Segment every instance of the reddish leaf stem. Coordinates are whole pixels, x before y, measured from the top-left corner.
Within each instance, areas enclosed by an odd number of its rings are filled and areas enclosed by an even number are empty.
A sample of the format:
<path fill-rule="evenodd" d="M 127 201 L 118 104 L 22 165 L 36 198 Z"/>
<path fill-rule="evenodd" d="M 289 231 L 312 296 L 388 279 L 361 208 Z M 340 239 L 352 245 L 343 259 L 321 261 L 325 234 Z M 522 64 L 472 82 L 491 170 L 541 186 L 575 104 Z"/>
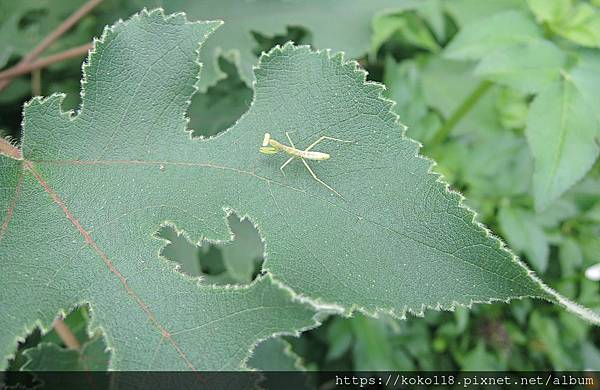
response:
<path fill-rule="evenodd" d="M 54 329 L 61 339 L 67 348 L 74 350 L 78 350 L 82 347 L 79 342 L 69 327 L 64 323 L 63 319 L 59 317 L 60 318 L 56 318 L 53 324 Z"/>
<path fill-rule="evenodd" d="M 22 159 L 22 154 L 20 150 L 9 142 L 9 141 L 5 139 L 0 137 L 0 154 L 2 154 L 12 158 L 18 160 Z"/>
<path fill-rule="evenodd" d="M 67 59 L 80 56 L 88 52 L 92 48 L 92 44 L 88 43 L 41 59 L 13 67 L 4 71 L 0 72 L 0 87 L 4 81 L 8 81 L 15 77 L 43 68 L 54 63 L 60 62 Z"/>

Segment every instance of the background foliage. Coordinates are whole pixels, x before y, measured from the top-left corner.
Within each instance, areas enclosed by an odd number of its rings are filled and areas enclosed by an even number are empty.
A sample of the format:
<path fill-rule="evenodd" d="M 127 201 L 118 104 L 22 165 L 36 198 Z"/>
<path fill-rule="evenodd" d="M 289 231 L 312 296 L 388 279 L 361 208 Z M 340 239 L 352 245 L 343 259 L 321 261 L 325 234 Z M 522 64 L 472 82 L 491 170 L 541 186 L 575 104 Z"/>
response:
<path fill-rule="evenodd" d="M 408 126 L 407 135 L 424 143 L 423 153 L 437 161 L 436 168 L 479 214 L 479 219 L 505 240 L 545 281 L 564 295 L 592 309 L 600 310 L 599 282 L 585 278 L 585 270 L 600 261 L 600 169 L 597 162 L 600 139 L 600 119 L 597 109 L 600 98 L 600 14 L 597 1 L 555 0 L 426 0 L 418 2 L 332 2 L 328 12 L 338 9 L 339 18 L 334 24 L 320 7 L 282 7 L 255 3 L 240 16 L 229 2 L 169 1 L 167 11 L 188 11 L 190 19 L 223 18 L 232 29 L 215 35 L 204 60 L 212 76 L 195 96 L 188 113 L 195 135 L 214 135 L 230 126 L 247 110 L 253 94 L 249 70 L 261 52 L 289 40 L 318 47 L 345 50 L 368 70 L 370 79 L 384 83 L 402 122 Z M 526 300 L 458 309 L 454 312 L 426 312 L 424 318 L 330 317 L 322 326 L 297 338 L 281 338 L 261 343 L 249 365 L 261 369 L 307 368 L 311 370 L 367 370 L 456 369 L 469 370 L 598 369 L 600 365 L 600 331 L 557 306 L 538 301 Z M 182 271 L 218 284 L 249 282 L 259 273 L 263 246 L 252 224 L 233 214 L 229 219 L 237 238 L 231 243 L 219 245 L 204 242 L 199 248 L 178 232 L 166 226 L 160 234 L 170 242 L 164 250 L 164 256 L 180 263 Z M 54 331 L 44 335 L 34 331 L 22 345 L 10 368 L 107 369 L 107 357 L 101 335 L 86 335 L 87 307 L 80 307 L 65 319 L 83 347 L 78 351 L 66 349 Z M 2 3 L 0 13 L 0 65 L 12 66 L 84 1 L 23 1 Z M 102 26 L 157 2 L 106 0 L 49 49 L 51 54 L 86 42 L 101 33 Z M 42 71 L 41 95 L 66 91 L 65 109 L 78 107 L 81 58 L 56 63 Z M 22 104 L 32 97 L 30 76 L 17 77 L 0 95 L 0 128 L 3 134 L 19 140 Z M 351 27 L 352 37 L 336 28 L 337 24 Z"/>

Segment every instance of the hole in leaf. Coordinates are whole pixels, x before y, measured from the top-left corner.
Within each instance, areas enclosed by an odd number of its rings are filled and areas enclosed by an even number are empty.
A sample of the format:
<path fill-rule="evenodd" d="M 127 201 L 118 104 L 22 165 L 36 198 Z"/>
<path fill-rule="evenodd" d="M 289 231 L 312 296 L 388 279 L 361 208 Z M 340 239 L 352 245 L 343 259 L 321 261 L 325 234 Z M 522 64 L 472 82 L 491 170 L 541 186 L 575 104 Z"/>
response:
<path fill-rule="evenodd" d="M 190 119 L 189 128 L 193 129 L 193 137 L 208 137 L 213 136 L 225 130 L 231 126 L 248 110 L 253 98 L 253 91 L 241 78 L 237 65 L 238 59 L 231 53 L 218 57 L 219 68 L 226 74 L 226 78 L 219 80 L 215 85 L 208 88 L 206 92 L 195 94 L 188 110 L 188 115 Z"/>
<path fill-rule="evenodd" d="M 8 387 L 18 384 L 27 388 L 43 383 L 45 388 L 87 388 L 90 384 L 85 382 L 86 377 L 73 375 L 67 378 L 57 375 L 43 375 L 44 371 L 52 372 L 61 371 L 107 371 L 110 357 L 104 337 L 99 331 L 92 335 L 88 335 L 88 325 L 90 314 L 88 305 L 84 305 L 74 308 L 62 321 L 55 321 L 52 328 L 44 335 L 39 327 L 34 328 L 24 341 L 19 342 L 15 356 L 9 361 L 8 368 L 0 382 L 0 387 L 4 386 Z M 94 380 L 104 381 L 104 378 L 94 376 Z M 68 378 L 68 384 L 64 383 Z"/>
<path fill-rule="evenodd" d="M 227 220 L 233 234 L 233 240 L 221 243 L 216 243 L 206 240 L 202 240 L 199 245 L 193 245 L 183 232 L 179 232 L 173 227 L 168 225 L 162 226 L 158 233 L 159 237 L 169 242 L 162 250 L 161 255 L 170 260 L 179 263 L 181 271 L 191 276 L 201 276 L 204 283 L 221 285 L 228 284 L 247 284 L 254 280 L 260 271 L 263 262 L 264 246 L 254 225 L 247 219 L 241 219 L 233 213 L 228 216 Z"/>
<path fill-rule="evenodd" d="M 225 78 L 221 79 L 214 85 L 208 88 L 205 93 L 198 93 L 193 96 L 187 115 L 190 119 L 189 128 L 193 130 L 193 137 L 209 137 L 214 136 L 232 126 L 248 109 L 253 99 L 253 91 L 242 78 L 238 69 L 239 59 L 235 52 L 228 52 L 217 59 L 219 69 L 225 74 Z M 269 36 L 264 35 L 258 32 L 251 32 L 257 44 L 253 51 L 258 56 L 264 51 L 268 51 L 275 45 L 281 45 L 289 41 L 293 41 L 299 44 L 305 44 L 310 43 L 311 37 L 309 31 L 300 27 L 288 26 L 284 34 Z"/>

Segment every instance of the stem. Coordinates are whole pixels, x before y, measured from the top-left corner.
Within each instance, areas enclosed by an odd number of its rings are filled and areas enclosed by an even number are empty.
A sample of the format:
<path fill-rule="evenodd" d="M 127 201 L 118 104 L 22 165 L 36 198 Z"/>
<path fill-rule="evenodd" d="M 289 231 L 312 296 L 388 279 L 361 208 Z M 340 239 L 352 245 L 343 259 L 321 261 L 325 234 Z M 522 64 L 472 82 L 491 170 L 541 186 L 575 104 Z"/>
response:
<path fill-rule="evenodd" d="M 455 127 L 463 118 L 475 105 L 485 93 L 489 90 L 492 85 L 492 83 L 488 81 L 482 81 L 477 87 L 462 103 L 452 114 L 444 124 L 438 130 L 430 142 L 429 146 L 433 146 L 441 144 L 445 141 Z"/>
<path fill-rule="evenodd" d="M 0 154 L 10 157 L 16 160 L 21 160 L 22 158 L 21 150 L 14 146 L 7 140 L 1 137 L 0 138 Z"/>
<path fill-rule="evenodd" d="M 0 72 L 0 90 L 3 82 L 8 81 L 17 76 L 23 75 L 61 61 L 86 54 L 92 47 L 92 43 L 89 43 L 40 59 L 36 61 L 18 65 L 4 71 Z"/>
<path fill-rule="evenodd" d="M 64 322 L 61 318 L 56 318 L 53 324 L 54 329 L 59 336 L 63 342 L 69 349 L 78 350 L 82 347 L 79 342 L 68 326 Z"/>
<path fill-rule="evenodd" d="M 32 72 L 31 79 L 32 95 L 35 96 L 40 96 L 41 94 L 41 69 L 37 69 L 33 71 Z"/>
<path fill-rule="evenodd" d="M 21 60 L 15 67 L 15 68 L 28 63 L 34 60 L 45 50 L 82 18 L 98 5 L 103 0 L 89 0 L 60 24 L 60 25 L 42 40 L 34 49 L 21 59 Z M 10 78 L 5 80 L 0 80 L 0 90 L 4 89 L 11 82 Z"/>

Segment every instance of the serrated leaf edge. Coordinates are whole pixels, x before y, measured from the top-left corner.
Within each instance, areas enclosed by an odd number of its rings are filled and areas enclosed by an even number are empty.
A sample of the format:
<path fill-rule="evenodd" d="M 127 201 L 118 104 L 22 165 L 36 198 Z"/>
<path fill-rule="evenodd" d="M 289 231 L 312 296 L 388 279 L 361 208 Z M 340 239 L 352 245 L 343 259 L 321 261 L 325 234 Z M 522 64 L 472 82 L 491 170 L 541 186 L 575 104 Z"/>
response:
<path fill-rule="evenodd" d="M 570 300 L 548 286 L 511 251 L 503 241 L 477 219 L 478 214 L 465 203 L 465 197 L 457 191 L 452 189 L 444 179 L 443 175 L 435 171 L 436 162 L 432 159 L 419 153 L 423 146 L 421 143 L 406 136 L 407 127 L 400 122 L 400 117 L 392 110 L 396 103 L 384 96 L 385 85 L 372 81 L 367 81 L 368 72 L 361 68 L 356 60 L 344 60 L 345 52 L 332 53 L 330 49 L 322 50 L 313 50 L 309 45 L 298 45 L 288 42 L 282 46 L 278 45 L 260 56 L 257 66 L 253 66 L 253 71 L 259 70 L 262 61 L 275 53 L 281 53 L 285 50 L 306 50 L 321 56 L 325 56 L 327 60 L 352 69 L 362 80 L 363 86 L 379 90 L 377 98 L 383 102 L 388 108 L 387 114 L 393 117 L 400 130 L 400 139 L 407 140 L 414 146 L 414 157 L 425 161 L 429 166 L 427 173 L 436 177 L 436 181 L 443 185 L 447 194 L 457 201 L 459 207 L 467 211 L 472 217 L 471 222 L 485 232 L 485 237 L 495 242 L 498 249 L 507 253 L 511 256 L 512 262 L 523 268 L 531 278 L 548 296 L 520 295 L 508 299 L 492 298 L 485 300 L 478 300 L 470 299 L 468 303 L 453 301 L 449 304 L 438 303 L 434 305 L 422 304 L 420 308 L 415 310 L 406 305 L 399 311 L 392 309 L 381 307 L 370 310 L 365 307 L 354 304 L 347 308 L 342 304 L 335 302 L 326 302 L 319 298 L 310 297 L 295 291 L 273 276 L 274 281 L 282 287 L 286 287 L 301 300 L 311 304 L 315 307 L 331 311 L 340 311 L 343 316 L 352 316 L 353 312 L 357 311 L 366 315 L 377 318 L 383 313 L 399 319 L 406 319 L 407 313 L 420 317 L 424 316 L 425 310 L 448 311 L 454 311 L 457 305 L 471 309 L 474 304 L 491 304 L 497 302 L 509 303 L 513 299 L 538 298 L 559 304 L 569 311 L 594 324 L 600 325 L 600 315 Z M 265 242 L 265 260 L 268 255 L 268 243 Z M 256 82 L 256 77 L 251 86 L 255 90 Z M 254 103 L 255 96 L 250 106 L 249 111 Z"/>
<path fill-rule="evenodd" d="M 166 21 L 179 18 L 186 24 L 214 24 L 214 28 L 205 34 L 205 39 L 224 22 L 220 21 L 189 21 L 184 12 L 175 13 L 167 15 L 161 7 L 149 11 L 145 8 L 124 21 L 120 19 L 112 25 L 105 26 L 100 38 L 94 38 L 92 48 L 82 66 L 82 75 L 80 91 L 81 104 L 77 110 L 62 111 L 61 105 L 67 94 L 61 93 L 54 93 L 46 97 L 36 96 L 24 104 L 21 127 L 25 128 L 27 109 L 35 105 L 57 104 L 58 110 L 58 116 L 73 122 L 84 107 L 85 89 L 87 82 L 87 69 L 90 65 L 91 58 L 96 52 L 97 45 L 104 43 L 107 36 L 125 23 L 139 20 L 143 17 L 159 15 Z M 164 245 L 158 249 L 158 261 L 165 261 L 169 269 L 185 280 L 196 282 L 196 286 L 203 289 L 221 290 L 247 290 L 267 278 L 273 286 L 278 287 L 278 284 L 273 281 L 271 274 L 259 276 L 253 282 L 246 285 L 231 285 L 219 286 L 202 283 L 201 278 L 188 275 L 179 271 L 178 264 L 162 256 Z M 81 301 L 71 305 L 66 309 L 58 309 L 58 315 L 64 317 L 76 308 L 82 305 L 88 305 L 90 316 L 86 329 L 87 336 L 91 337 L 97 332 L 101 332 L 106 345 L 106 349 L 110 354 L 108 370 L 114 369 L 113 363 L 115 354 L 117 350 L 110 340 L 103 326 L 97 323 L 91 302 Z M 43 335 L 47 333 L 53 328 L 51 323 L 47 327 L 39 318 L 29 324 L 24 324 L 22 333 L 13 337 L 13 344 L 16 348 L 19 342 L 24 342 L 27 336 L 32 333 L 35 328 L 39 328 Z M 281 335 L 298 336 L 300 333 L 321 325 L 320 318 L 322 314 L 317 311 L 313 317 L 313 323 L 304 327 L 288 332 L 284 331 L 275 333 L 266 338 Z M 186 101 L 188 107 L 191 103 L 191 99 L 195 93 L 199 91 L 197 85 L 203 65 L 199 62 L 200 50 L 202 44 L 198 44 L 195 50 L 196 56 L 195 62 L 198 67 L 196 82 L 193 86 L 194 91 Z M 192 130 L 188 128 L 189 119 L 184 112 L 186 124 L 186 132 L 191 141 L 200 137 L 193 137 Z M 15 357 L 15 352 L 1 357 L 0 364 L 4 365 L 11 359 Z M 290 289 L 283 289 L 289 296 L 291 301 L 295 301 L 308 306 L 312 305 L 295 299 L 295 295 L 290 293 Z M 179 234 L 184 231 L 178 230 L 173 222 L 165 221 L 161 226 L 173 226 Z M 23 145 L 25 138 L 23 137 L 18 149 L 23 153 Z M 240 364 L 240 369 L 245 370 L 245 359 Z M 249 348 L 248 354 L 252 350 L 259 340 Z M 227 208 L 224 208 L 226 225 L 227 212 Z M 6 154 L 9 158 L 18 159 L 11 155 Z M 22 154 L 18 160 L 24 160 Z M 157 230 L 152 236 L 156 238 Z M 230 235 L 234 234 L 229 227 Z M 185 231 L 186 238 L 190 238 Z"/>
<path fill-rule="evenodd" d="M 407 127 L 400 122 L 400 118 L 392 109 L 396 103 L 383 95 L 386 88 L 383 84 L 367 80 L 368 73 L 354 60 L 344 60 L 345 52 L 337 52 L 332 55 L 330 50 L 313 50 L 307 45 L 295 45 L 289 42 L 282 46 L 277 45 L 268 52 L 262 52 L 257 65 L 252 67 L 254 72 L 259 69 L 263 59 L 283 50 L 307 50 L 318 55 L 325 56 L 328 61 L 336 61 L 339 65 L 349 67 L 361 78 L 363 86 L 379 90 L 377 98 L 389 108 L 386 114 L 391 115 L 400 130 L 400 139 L 408 140 L 415 148 L 414 157 L 426 161 L 429 166 L 427 173 L 436 177 L 436 181 L 443 185 L 447 194 L 458 200 L 458 206 L 473 216 L 471 222 L 484 231 L 486 237 L 496 242 L 497 248 L 510 254 L 512 261 L 526 270 L 528 275 L 548 295 L 544 297 L 529 295 L 521 295 L 506 299 L 491 298 L 487 300 L 478 300 L 470 299 L 469 304 L 453 301 L 449 304 L 423 305 L 417 310 L 405 306 L 399 311 L 377 306 L 373 311 L 356 304 L 347 307 L 335 302 L 327 302 L 319 298 L 313 298 L 297 292 L 279 280 L 267 269 L 265 275 L 257 277 L 253 282 L 247 285 L 233 285 L 219 286 L 203 284 L 198 277 L 192 277 L 179 271 L 176 263 L 162 256 L 160 248 L 157 256 L 170 264 L 170 269 L 184 279 L 189 278 L 196 281 L 198 286 L 220 290 L 229 290 L 248 289 L 264 278 L 269 278 L 275 285 L 289 293 L 292 299 L 311 306 L 317 310 L 311 325 L 292 332 L 277 332 L 264 339 L 258 340 L 248 352 L 248 356 L 239 368 L 246 369 L 245 365 L 251 352 L 258 343 L 272 337 L 287 335 L 297 336 L 302 332 L 320 325 L 321 316 L 331 313 L 336 313 L 348 317 L 356 311 L 378 319 L 381 314 L 386 314 L 399 319 L 407 319 L 407 313 L 420 317 L 425 316 L 425 310 L 454 311 L 457 306 L 471 308 L 475 304 L 491 304 L 497 302 L 507 303 L 514 299 L 533 298 L 541 298 L 553 303 L 558 303 L 568 311 L 596 325 L 600 325 L 600 315 L 570 300 L 548 286 L 513 253 L 499 237 L 477 220 L 477 213 L 464 203 L 465 197 L 460 193 L 450 188 L 449 184 L 445 182 L 442 174 L 435 172 L 436 161 L 419 153 L 423 145 L 417 141 L 406 136 Z M 107 35 L 126 22 L 120 19 L 115 23 L 105 27 L 100 38 L 94 38 L 93 46 L 82 66 L 82 75 L 80 94 L 81 104 L 78 110 L 59 111 L 60 115 L 72 121 L 83 108 L 87 80 L 86 71 L 92 55 L 96 53 L 96 45 L 103 42 Z M 166 20 L 181 18 L 188 24 L 205 24 L 211 21 L 189 21 L 183 12 L 166 15 L 161 7 L 149 11 L 145 7 L 126 21 L 138 20 L 143 16 L 160 15 Z M 45 105 L 58 99 L 59 109 L 66 95 L 62 93 L 54 93 L 47 97 L 36 96 L 24 104 L 22 125 L 24 129 L 26 119 L 25 110 L 35 104 Z M 45 334 L 50 330 L 38 319 L 29 325 L 25 324 L 21 335 L 17 335 L 12 341 L 15 346 L 37 327 Z M 97 329 L 105 334 L 103 327 L 94 322 L 93 310 L 90 305 L 90 320 L 86 330 L 90 337 Z M 112 367 L 114 348 L 106 336 L 103 336 L 111 356 L 109 363 L 109 371 Z M 197 56 L 195 62 L 199 67 L 195 82 L 199 81 L 202 65 L 199 61 L 200 45 L 195 49 Z M 90 303 L 83 301 L 71 305 L 69 311 L 59 310 L 59 315 L 64 315 L 81 305 Z M 231 127 L 215 136 L 223 134 L 245 117 L 245 112 Z M 189 139 L 202 138 L 191 135 L 193 130 L 186 127 Z M 267 244 L 261 235 L 261 240 L 265 243 L 264 258 L 268 256 Z M 13 357 L 15 353 L 2 357 L 4 362 Z M 247 113 L 254 104 L 256 96 L 254 95 Z M 217 20 L 215 29 L 224 22 Z M 256 87 L 256 77 L 252 83 L 252 89 Z M 195 83 L 193 87 L 196 92 L 200 90 Z M 184 113 L 187 125 L 190 120 Z M 185 103 L 191 105 L 191 97 Z M 23 139 L 19 149 L 23 151 Z M 259 232 L 261 227 L 253 223 Z M 206 38 L 215 30 L 206 33 Z M 166 221 L 166 225 L 174 225 Z"/>

